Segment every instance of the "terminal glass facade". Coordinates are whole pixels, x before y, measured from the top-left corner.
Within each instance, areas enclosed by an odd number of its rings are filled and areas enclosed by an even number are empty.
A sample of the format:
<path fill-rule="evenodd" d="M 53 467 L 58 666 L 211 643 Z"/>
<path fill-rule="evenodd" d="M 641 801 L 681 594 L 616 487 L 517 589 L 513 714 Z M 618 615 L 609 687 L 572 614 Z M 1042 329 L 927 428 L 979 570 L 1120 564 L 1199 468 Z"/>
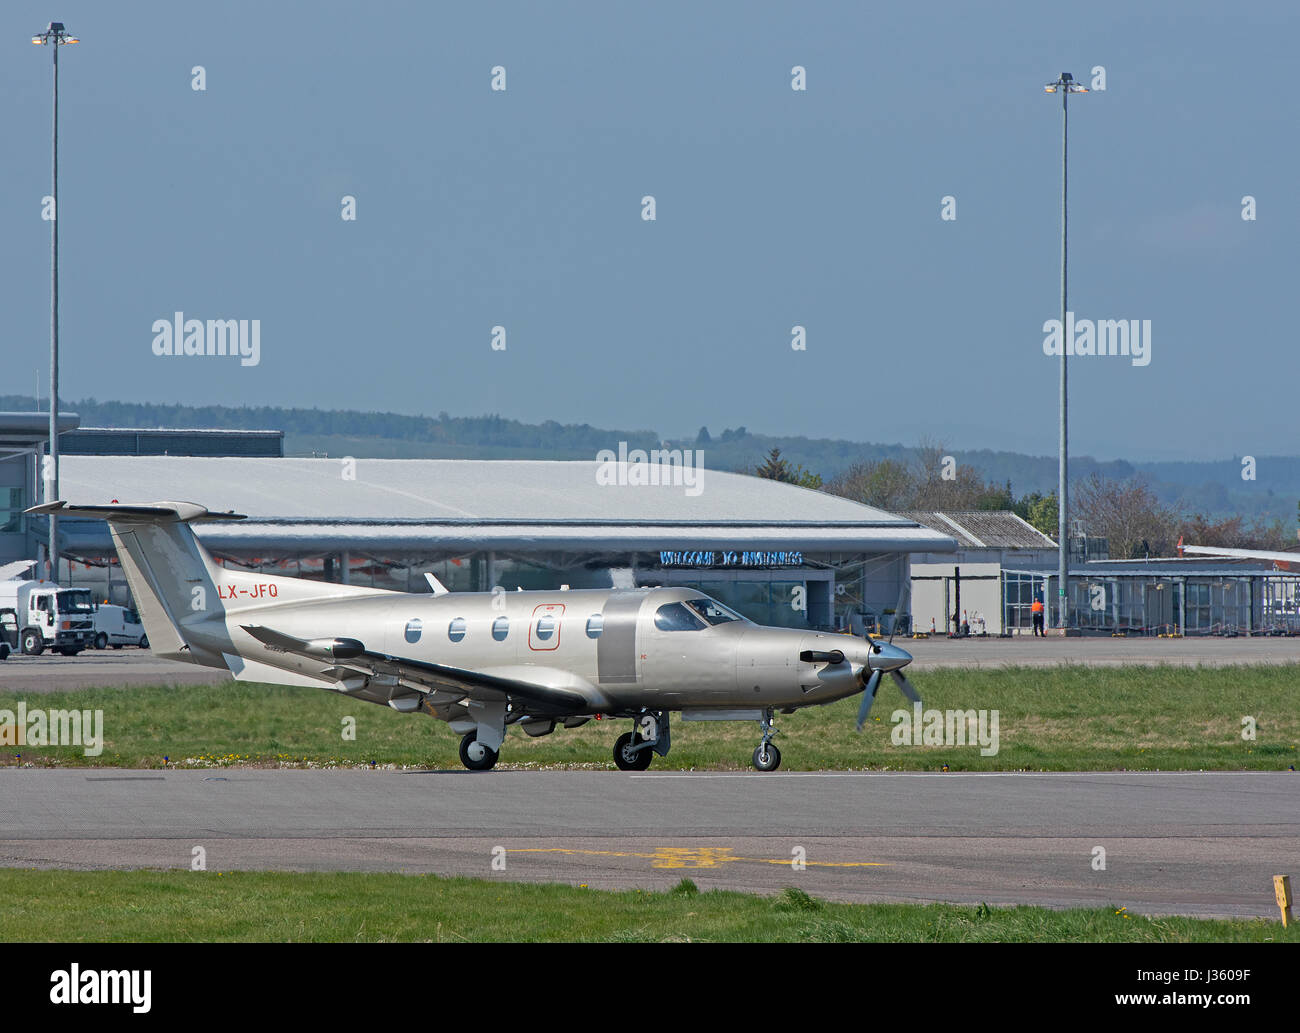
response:
<path fill-rule="evenodd" d="M 1044 599 L 1046 575 L 1040 574 L 1016 572 L 1003 572 L 1003 628 L 1032 631 L 1032 604 L 1035 598 Z"/>

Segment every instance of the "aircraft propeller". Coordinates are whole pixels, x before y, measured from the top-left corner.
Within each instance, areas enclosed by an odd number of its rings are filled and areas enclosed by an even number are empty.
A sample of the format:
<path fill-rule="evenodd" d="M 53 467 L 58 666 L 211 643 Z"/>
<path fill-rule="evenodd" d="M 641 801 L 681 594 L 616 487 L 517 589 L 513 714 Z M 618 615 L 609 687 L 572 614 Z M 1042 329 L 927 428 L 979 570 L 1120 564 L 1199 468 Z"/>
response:
<path fill-rule="evenodd" d="M 872 639 L 869 633 L 864 632 L 871 648 L 867 668 L 871 673 L 864 680 L 863 699 L 858 713 L 856 731 L 861 732 L 868 718 L 883 676 L 887 672 L 892 676 L 902 694 L 912 703 L 922 702 L 920 695 L 902 672 L 902 668 L 912 661 L 912 656 L 904 650 L 892 645 L 893 636 L 898 627 L 904 591 L 907 586 L 907 578 L 901 582 L 898 602 L 895 609 L 893 625 L 888 643 L 882 644 Z"/>

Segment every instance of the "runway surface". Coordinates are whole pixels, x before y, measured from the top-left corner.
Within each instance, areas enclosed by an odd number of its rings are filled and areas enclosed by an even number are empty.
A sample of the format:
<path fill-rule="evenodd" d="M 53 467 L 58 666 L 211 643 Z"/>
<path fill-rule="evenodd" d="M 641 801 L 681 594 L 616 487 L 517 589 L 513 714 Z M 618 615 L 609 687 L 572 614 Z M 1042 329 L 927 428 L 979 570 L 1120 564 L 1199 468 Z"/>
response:
<path fill-rule="evenodd" d="M 1132 664 L 1223 665 L 1300 663 L 1300 638 L 1233 638 L 1177 639 L 1045 638 L 1022 637 L 1013 639 L 900 639 L 896 642 L 914 655 L 913 671 L 949 666 L 998 667 L 1013 665 L 1052 666 L 1068 662 L 1104 667 Z M 134 647 L 116 651 L 88 651 L 70 658 L 48 653 L 34 658 L 15 654 L 0 664 L 0 691 L 46 692 L 97 686 L 215 684 L 231 680 L 227 672 L 159 659 Z"/>
<path fill-rule="evenodd" d="M 1125 906 L 1132 912 L 1276 917 L 1271 880 L 1274 874 L 1300 875 L 1300 782 L 1294 773 L 1024 774 L 793 773 L 789 774 L 249 770 L 181 771 L 0 769 L 0 866 L 90 869 L 147 867 L 189 868 L 195 845 L 205 848 L 207 869 L 357 870 L 457 874 L 494 879 L 565 882 L 603 888 L 666 888 L 689 876 L 699 887 L 774 892 L 791 885 L 830 899 L 980 902 L 1058 906 Z M 493 870 L 496 847 L 504 847 L 506 870 Z"/>

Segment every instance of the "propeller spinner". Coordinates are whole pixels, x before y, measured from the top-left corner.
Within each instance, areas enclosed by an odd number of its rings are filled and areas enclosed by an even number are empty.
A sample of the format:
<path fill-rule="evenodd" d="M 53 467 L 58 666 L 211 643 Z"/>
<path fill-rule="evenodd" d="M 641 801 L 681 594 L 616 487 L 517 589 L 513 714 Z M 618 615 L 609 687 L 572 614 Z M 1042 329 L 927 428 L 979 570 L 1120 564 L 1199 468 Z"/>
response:
<path fill-rule="evenodd" d="M 888 673 L 896 682 L 901 693 L 912 703 L 920 703 L 921 697 L 901 670 L 914 659 L 911 654 L 896 646 L 872 641 L 872 648 L 865 673 L 868 669 L 871 673 L 865 678 L 863 698 L 858 714 L 856 730 L 860 733 L 869 717 L 870 711 L 884 674 Z"/>

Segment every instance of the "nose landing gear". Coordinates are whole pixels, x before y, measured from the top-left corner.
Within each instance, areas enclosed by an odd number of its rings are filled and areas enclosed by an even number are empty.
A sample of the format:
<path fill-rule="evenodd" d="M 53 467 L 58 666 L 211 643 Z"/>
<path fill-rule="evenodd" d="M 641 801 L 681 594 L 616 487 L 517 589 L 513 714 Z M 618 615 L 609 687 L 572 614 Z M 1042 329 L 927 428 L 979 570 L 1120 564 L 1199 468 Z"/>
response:
<path fill-rule="evenodd" d="M 781 759 L 780 751 L 771 742 L 771 738 L 776 732 L 773 726 L 773 708 L 768 708 L 763 711 L 763 716 L 759 723 L 763 733 L 760 744 L 754 751 L 752 755 L 753 766 L 759 771 L 764 772 L 774 771 L 779 767 Z"/>

